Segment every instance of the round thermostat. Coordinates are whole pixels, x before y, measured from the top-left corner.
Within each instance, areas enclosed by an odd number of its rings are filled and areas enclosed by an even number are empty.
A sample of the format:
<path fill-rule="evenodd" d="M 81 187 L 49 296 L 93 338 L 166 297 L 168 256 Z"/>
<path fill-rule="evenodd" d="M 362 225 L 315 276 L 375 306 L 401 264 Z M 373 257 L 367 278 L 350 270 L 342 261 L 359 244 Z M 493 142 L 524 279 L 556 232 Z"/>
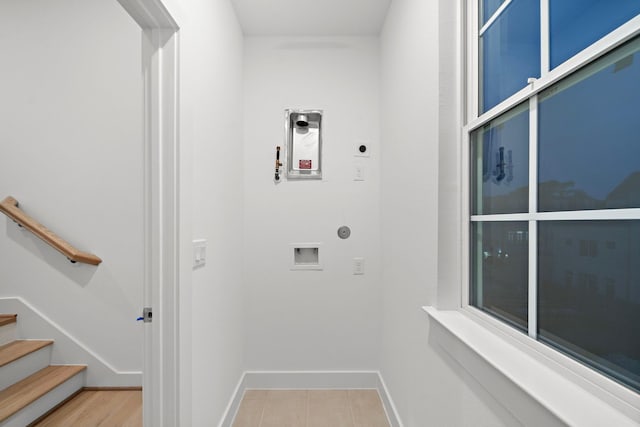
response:
<path fill-rule="evenodd" d="M 350 228 L 346 226 L 343 226 L 339 228 L 337 233 L 340 238 L 342 239 L 346 239 L 350 236 L 351 232 Z"/>

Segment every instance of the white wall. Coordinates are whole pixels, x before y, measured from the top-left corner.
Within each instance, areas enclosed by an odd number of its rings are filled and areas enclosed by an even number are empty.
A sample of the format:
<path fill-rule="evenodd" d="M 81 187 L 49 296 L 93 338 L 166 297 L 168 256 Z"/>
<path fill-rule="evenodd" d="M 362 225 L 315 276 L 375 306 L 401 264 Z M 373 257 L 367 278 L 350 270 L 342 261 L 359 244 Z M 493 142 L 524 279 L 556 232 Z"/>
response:
<path fill-rule="evenodd" d="M 13 194 L 26 212 L 81 249 L 98 254 L 104 261 L 99 267 L 70 263 L 60 254 L 4 217 L 0 218 L 0 296 L 21 296 L 120 371 L 139 371 L 142 367 L 142 325 L 135 321 L 141 312 L 143 269 L 142 203 L 143 199 L 142 176 L 143 157 L 142 120 L 141 30 L 116 1 L 88 0 L 3 0 L 0 4 L 0 50 L 3 56 L 0 77 L 0 199 Z"/>
<path fill-rule="evenodd" d="M 243 199 L 242 83 L 243 37 L 229 0 L 185 0 L 180 2 L 184 17 L 180 30 L 181 50 L 181 153 L 181 196 L 181 280 L 180 284 L 181 314 L 181 425 L 198 427 L 217 425 L 242 374 L 244 332 L 242 271 Z M 208 239 L 207 262 L 204 267 L 191 271 L 192 258 L 191 239 Z"/>
<path fill-rule="evenodd" d="M 460 167 L 459 162 L 460 90 L 457 22 L 459 1 L 393 0 L 381 38 L 383 111 L 382 144 L 382 226 L 384 310 L 381 372 L 405 426 L 423 427 L 427 419 L 430 425 L 475 426 L 558 425 L 558 420 L 470 350 L 473 366 L 461 366 L 450 354 L 457 350 L 451 346 L 453 337 L 438 325 L 430 322 L 420 306 L 433 305 L 443 309 L 460 307 Z M 419 158 L 421 168 L 406 168 L 405 173 L 398 174 L 394 165 Z"/>
<path fill-rule="evenodd" d="M 377 369 L 380 328 L 380 313 L 379 130 L 379 55 L 377 38 L 262 38 L 246 37 L 245 42 L 245 95 L 244 99 L 245 167 L 244 267 L 247 299 L 245 365 L 248 370 L 355 370 Z M 275 148 L 284 140 L 284 112 L 286 108 L 323 109 L 323 181 L 274 181 Z M 320 255 L 324 271 L 290 271 L 293 253 L 290 243 L 321 242 Z M 368 140 L 371 153 L 370 159 L 353 157 L 357 140 Z M 365 257 L 365 276 L 352 275 L 352 257 Z M 364 165 L 365 182 L 353 182 L 355 162 Z M 336 229 L 343 225 L 351 226 L 352 234 L 348 240 L 339 240 Z M 228 159 L 239 165 L 243 160 Z M 237 179 L 234 173 L 227 180 Z"/>

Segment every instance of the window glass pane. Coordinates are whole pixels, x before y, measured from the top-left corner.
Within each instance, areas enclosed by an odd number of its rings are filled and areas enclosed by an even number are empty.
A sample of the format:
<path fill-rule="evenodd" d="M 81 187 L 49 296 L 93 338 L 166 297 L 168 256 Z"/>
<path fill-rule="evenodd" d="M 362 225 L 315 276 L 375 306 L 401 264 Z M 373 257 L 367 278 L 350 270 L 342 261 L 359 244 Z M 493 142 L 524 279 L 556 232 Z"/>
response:
<path fill-rule="evenodd" d="M 479 107 L 483 113 L 526 86 L 528 78 L 540 76 L 540 10 L 538 0 L 513 0 L 504 11 L 480 37 L 480 83 L 481 87 Z"/>
<path fill-rule="evenodd" d="M 628 385 L 640 391 L 640 261 L 640 221 L 545 221 L 539 223 L 538 275 L 539 281 L 538 322 L 540 339 Z"/>
<path fill-rule="evenodd" d="M 480 11 L 481 14 L 480 19 L 480 26 L 483 26 L 493 15 L 505 0 L 480 0 L 481 4 Z"/>
<path fill-rule="evenodd" d="M 539 113 L 539 211 L 551 211 L 640 207 L 640 134 L 638 127 L 640 120 L 640 38 L 620 48 L 579 72 L 540 94 Z"/>
<path fill-rule="evenodd" d="M 472 227 L 473 250 L 472 254 L 473 262 L 471 296 L 471 305 L 475 306 L 510 323 L 519 329 L 527 330 L 528 312 L 528 222 L 473 222 Z"/>
<path fill-rule="evenodd" d="M 529 152 L 529 115 L 528 104 L 524 103 L 477 130 L 472 135 L 472 165 L 473 213 L 478 215 L 528 212 Z"/>
<path fill-rule="evenodd" d="M 640 13 L 640 1 L 636 0 L 550 0 L 549 8 L 550 18 L 550 41 L 551 67 L 554 68 Z"/>

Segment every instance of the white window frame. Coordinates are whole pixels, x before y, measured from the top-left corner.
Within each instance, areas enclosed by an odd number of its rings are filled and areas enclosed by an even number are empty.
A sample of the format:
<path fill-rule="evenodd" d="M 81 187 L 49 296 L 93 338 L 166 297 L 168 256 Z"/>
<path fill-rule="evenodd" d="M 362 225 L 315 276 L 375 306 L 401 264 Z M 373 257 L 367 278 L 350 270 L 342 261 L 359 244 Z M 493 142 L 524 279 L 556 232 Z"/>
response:
<path fill-rule="evenodd" d="M 498 331 L 512 343 L 537 358 L 552 362 L 559 372 L 618 410 L 632 417 L 637 417 L 640 412 L 640 394 L 635 392 L 589 367 L 536 340 L 537 303 L 537 222 L 547 220 L 640 219 L 640 209 L 628 209 L 537 213 L 537 186 L 530 187 L 529 202 L 529 213 L 497 215 L 471 215 L 470 158 L 470 133 L 521 103 L 529 101 L 530 123 L 537 123 L 537 97 L 540 92 L 600 57 L 640 34 L 640 15 L 632 19 L 552 70 L 549 65 L 549 0 L 541 0 L 541 78 L 532 79 L 528 85 L 483 114 L 479 114 L 479 35 L 479 0 L 467 0 L 462 22 L 467 23 L 461 38 L 466 91 L 462 98 L 465 103 L 461 143 L 461 182 L 462 196 L 461 213 L 462 267 L 460 296 L 462 311 L 479 324 L 491 330 Z M 525 334 L 502 321 L 469 304 L 471 277 L 471 221 L 529 221 L 529 308 L 529 335 Z M 530 182 L 537 183 L 537 126 L 530 126 Z M 485 31 L 511 2 L 506 0 L 483 27 Z"/>

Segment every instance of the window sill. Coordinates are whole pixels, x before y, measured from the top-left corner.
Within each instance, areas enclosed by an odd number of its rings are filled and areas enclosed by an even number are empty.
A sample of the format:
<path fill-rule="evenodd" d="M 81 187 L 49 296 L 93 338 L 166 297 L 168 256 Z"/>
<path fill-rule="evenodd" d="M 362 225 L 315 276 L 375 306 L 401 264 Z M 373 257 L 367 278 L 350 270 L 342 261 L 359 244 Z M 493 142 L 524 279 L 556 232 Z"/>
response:
<path fill-rule="evenodd" d="M 474 353 L 504 376 L 561 421 L 571 426 L 597 426 L 610 425 L 619 427 L 628 426 L 638 426 L 640 422 L 640 408 L 633 407 L 627 403 L 620 401 L 620 405 L 625 406 L 627 410 L 623 412 L 563 374 L 557 369 L 553 369 L 541 360 L 542 355 L 534 355 L 535 351 L 527 351 L 514 343 L 509 342 L 509 337 L 502 337 L 488 329 L 462 310 L 445 311 L 427 306 L 422 309 L 436 322 Z M 466 366 L 460 352 L 450 351 L 450 355 L 463 366 Z"/>

